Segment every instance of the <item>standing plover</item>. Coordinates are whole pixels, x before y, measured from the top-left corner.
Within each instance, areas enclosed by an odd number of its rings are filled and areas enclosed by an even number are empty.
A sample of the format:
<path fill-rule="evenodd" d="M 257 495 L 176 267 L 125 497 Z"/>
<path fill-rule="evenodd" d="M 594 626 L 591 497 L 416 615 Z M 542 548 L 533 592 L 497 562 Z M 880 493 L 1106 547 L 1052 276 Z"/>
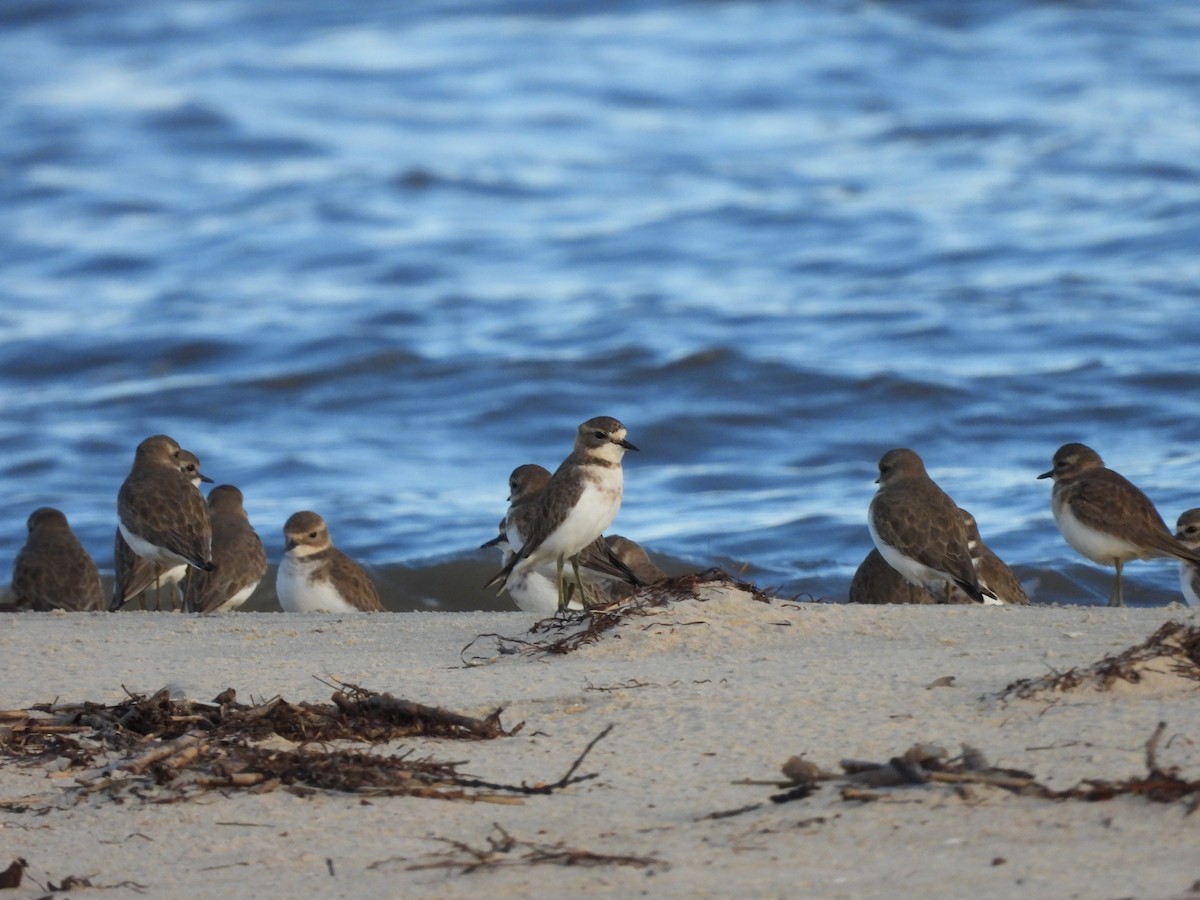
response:
<path fill-rule="evenodd" d="M 147 591 L 152 586 L 155 590 L 155 609 L 161 609 L 161 593 L 166 588 L 170 594 L 170 603 L 173 608 L 176 592 L 175 587 L 183 578 L 187 569 L 186 563 L 166 568 L 152 563 L 137 555 L 129 546 L 118 527 L 115 532 L 114 545 L 114 593 L 109 608 L 114 611 L 120 608 L 132 598 Z M 180 470 L 197 489 L 202 482 L 212 483 L 213 479 L 201 474 L 199 457 L 187 450 L 181 448 L 176 456 Z"/>
<path fill-rule="evenodd" d="M 970 557 L 965 526 L 955 504 L 928 475 L 921 459 L 914 451 L 904 448 L 887 451 L 879 462 L 879 488 L 870 505 L 868 523 L 872 539 L 883 558 L 911 583 L 925 588 L 935 595 L 947 594 L 955 584 L 972 599 L 981 603 L 995 596 L 980 584 Z"/>
<path fill-rule="evenodd" d="M 133 466 L 118 494 L 119 527 L 125 540 L 136 554 L 149 562 L 164 568 L 171 568 L 182 563 L 203 571 L 212 571 L 211 532 L 207 507 L 204 499 L 180 465 L 181 447 L 172 439 L 164 435 L 155 435 L 142 441 L 137 449 Z"/>
<path fill-rule="evenodd" d="M 285 552 L 277 572 L 276 589 L 281 608 L 289 612 L 326 612 L 341 613 L 361 611 L 371 612 L 384 610 L 375 586 L 363 568 L 332 544 L 324 518 L 312 511 L 301 511 L 292 515 L 284 525 Z"/>
<path fill-rule="evenodd" d="M 1092 562 L 1116 567 L 1116 575 L 1108 606 L 1123 607 L 1122 568 L 1124 563 L 1134 559 L 1173 557 L 1192 563 L 1200 563 L 1200 551 L 1187 547 L 1172 535 L 1151 501 L 1142 491 L 1114 470 L 1107 468 L 1094 450 L 1080 443 L 1068 443 L 1059 448 L 1053 456 L 1053 469 L 1036 477 L 1053 479 L 1052 508 L 1057 527 L 1071 547 Z"/>
<path fill-rule="evenodd" d="M 212 554 L 215 571 L 193 573 L 184 592 L 184 609 L 189 612 L 210 613 L 231 611 L 238 608 L 250 597 L 267 571 L 267 561 L 261 541 L 251 525 L 245 510 L 242 492 L 232 485 L 220 485 L 209 491 L 208 502 L 212 532 Z"/>
<path fill-rule="evenodd" d="M 1200 550 L 1200 508 L 1193 508 L 1186 511 L 1178 518 L 1175 536 L 1183 544 L 1193 550 Z M 1186 604 L 1193 607 L 1200 606 L 1200 566 L 1191 562 L 1180 560 L 1180 577 L 1181 591 Z"/>
<path fill-rule="evenodd" d="M 580 581 L 578 553 L 599 537 L 612 522 L 620 506 L 623 490 L 622 457 L 627 450 L 638 450 L 626 437 L 626 427 L 614 418 L 602 416 L 590 419 L 578 427 L 573 451 L 556 470 L 539 497 L 539 511 L 521 548 L 501 571 L 486 583 L 485 587 L 519 578 L 526 572 L 551 562 L 555 565 L 559 609 L 565 608 L 567 600 L 563 570 L 566 561 L 570 560 L 576 576 Z"/>
<path fill-rule="evenodd" d="M 58 609 L 74 611 L 99 610 L 103 608 L 103 592 L 98 571 L 93 561 L 71 530 L 64 514 L 56 509 L 42 506 L 29 515 L 27 522 L 28 534 L 24 545 L 15 558 L 12 576 L 12 590 L 16 609 L 43 611 Z"/>
<path fill-rule="evenodd" d="M 564 573 L 570 598 L 567 609 L 585 609 L 589 604 L 588 592 L 590 588 L 593 604 L 608 600 L 606 587 L 614 581 L 640 586 L 642 582 L 621 560 L 602 537 L 598 537 L 577 554 L 578 566 L 575 579 Z M 541 511 L 542 494 L 552 477 L 549 471 L 537 464 L 525 464 L 514 469 L 509 478 L 510 502 L 504 525 L 508 543 L 513 553 L 519 553 L 534 530 Z M 549 562 L 535 569 L 530 569 L 506 586 L 521 609 L 536 606 L 539 611 L 543 611 L 546 583 L 555 586 L 555 564 Z M 526 593 L 524 600 L 516 598 L 516 593 Z M 510 563 L 510 558 L 504 558 L 504 564 Z"/>

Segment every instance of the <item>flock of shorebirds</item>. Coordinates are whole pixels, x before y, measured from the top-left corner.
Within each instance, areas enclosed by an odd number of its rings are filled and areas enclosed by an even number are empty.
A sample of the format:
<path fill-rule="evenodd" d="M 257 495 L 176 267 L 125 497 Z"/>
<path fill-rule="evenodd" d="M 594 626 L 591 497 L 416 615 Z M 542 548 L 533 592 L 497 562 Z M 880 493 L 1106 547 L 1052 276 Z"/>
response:
<path fill-rule="evenodd" d="M 181 591 L 184 611 L 210 614 L 239 608 L 268 572 L 265 551 L 246 514 L 241 492 L 232 485 L 217 485 L 204 498 L 199 459 L 166 435 L 154 435 L 138 444 L 132 468 L 120 489 L 114 551 L 115 584 L 111 600 L 106 604 L 98 570 L 59 510 L 43 506 L 29 515 L 27 541 L 14 562 L 12 586 L 16 609 L 116 610 L 151 590 Z M 615 519 L 623 493 L 622 458 L 633 446 L 619 420 L 601 415 L 578 426 L 572 452 L 553 473 L 532 463 L 515 468 L 509 478 L 510 504 L 496 537 L 483 545 L 500 548 L 503 567 L 484 587 L 499 586 L 525 611 L 543 613 L 592 608 L 666 577 L 637 544 L 621 536 L 603 534 Z M 867 522 L 875 548 L 860 565 L 849 589 L 851 603 L 1029 603 L 1017 577 L 982 541 L 975 520 L 937 486 L 914 451 L 895 448 L 879 460 L 879 488 L 870 505 Z M 1071 547 L 1090 560 L 1117 570 L 1108 605 L 1123 606 L 1122 567 L 1129 560 L 1171 556 L 1179 560 L 1182 595 L 1189 605 L 1200 605 L 1200 508 L 1182 513 L 1173 536 L 1148 497 L 1083 444 L 1071 443 L 1055 452 L 1052 469 L 1037 477 L 1053 479 L 1052 507 L 1056 524 Z M 337 613 L 384 610 L 375 586 L 366 570 L 332 544 L 324 518 L 308 510 L 295 513 L 284 524 L 285 551 L 277 571 L 276 594 L 284 611 Z"/>

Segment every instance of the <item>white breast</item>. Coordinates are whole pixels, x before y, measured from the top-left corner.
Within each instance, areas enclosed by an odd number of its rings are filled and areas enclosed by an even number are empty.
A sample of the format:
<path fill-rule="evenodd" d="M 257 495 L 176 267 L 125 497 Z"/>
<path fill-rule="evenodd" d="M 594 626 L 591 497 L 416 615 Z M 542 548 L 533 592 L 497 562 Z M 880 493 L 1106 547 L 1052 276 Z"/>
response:
<path fill-rule="evenodd" d="M 1101 565 L 1114 566 L 1117 559 L 1125 562 L 1142 556 L 1141 551 L 1129 542 L 1086 526 L 1075 516 L 1066 502 L 1054 502 L 1053 507 L 1054 517 L 1057 525 L 1064 538 L 1070 546 L 1083 556 Z"/>
<path fill-rule="evenodd" d="M 150 543 L 127 529 L 123 522 L 119 522 L 118 526 L 128 546 L 140 557 L 148 561 L 165 568 L 175 567 L 180 564 L 186 565 L 186 560 L 170 551 Z"/>
<path fill-rule="evenodd" d="M 285 612 L 319 612 L 346 613 L 359 611 L 343 599 L 340 593 L 332 583 L 324 579 L 315 582 L 312 577 L 323 565 L 322 561 L 297 560 L 292 553 L 286 553 L 283 558 L 277 572 L 276 591 L 281 606 Z"/>
<path fill-rule="evenodd" d="M 1191 563 L 1180 561 L 1180 580 L 1182 595 L 1185 603 L 1190 607 L 1200 607 L 1200 569 Z"/>

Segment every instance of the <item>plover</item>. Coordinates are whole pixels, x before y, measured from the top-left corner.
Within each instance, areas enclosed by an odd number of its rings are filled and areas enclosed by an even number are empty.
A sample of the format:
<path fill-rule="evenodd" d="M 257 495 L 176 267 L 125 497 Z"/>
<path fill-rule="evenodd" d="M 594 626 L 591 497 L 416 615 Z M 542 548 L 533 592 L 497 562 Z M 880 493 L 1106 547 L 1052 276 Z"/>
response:
<path fill-rule="evenodd" d="M 966 530 L 956 505 L 928 475 L 920 457 L 913 450 L 900 448 L 885 452 L 879 463 L 879 488 L 870 505 L 868 523 L 872 539 L 883 558 L 911 583 L 925 588 L 935 595 L 947 594 L 955 584 L 974 601 L 983 603 L 993 594 L 980 584 L 969 554 Z"/>
<path fill-rule="evenodd" d="M 267 561 L 261 541 L 251 525 L 245 510 L 242 492 L 232 485 L 219 485 L 211 490 L 207 500 L 212 531 L 212 553 L 215 570 L 211 572 L 196 572 L 190 578 L 184 593 L 184 609 L 189 612 L 210 613 L 231 611 L 241 606 L 252 594 L 267 571 Z"/>
<path fill-rule="evenodd" d="M 1094 450 L 1080 443 L 1068 443 L 1059 448 L 1053 456 L 1053 468 L 1037 478 L 1053 478 L 1052 508 L 1056 525 L 1070 546 L 1095 564 L 1115 566 L 1116 578 L 1108 602 L 1109 606 L 1123 607 L 1122 565 L 1130 560 L 1169 557 L 1200 564 L 1200 551 L 1187 547 L 1172 535 L 1151 501 L 1142 491 L 1114 470 L 1107 468 Z"/>
<path fill-rule="evenodd" d="M 637 580 L 637 585 L 626 580 L 608 580 L 603 586 L 608 600 L 614 601 L 626 599 L 636 593 L 643 587 L 653 585 L 667 578 L 667 574 L 653 561 L 645 550 L 633 540 L 620 535 L 605 535 L 603 539 L 613 556 L 633 574 Z"/>
<path fill-rule="evenodd" d="M 923 587 L 909 583 L 898 570 L 889 565 L 877 549 L 873 548 L 859 565 L 850 584 L 848 599 L 850 603 L 869 604 L 934 604 L 940 601 Z M 967 596 L 959 592 L 950 599 L 955 600 Z M 947 602 L 947 597 L 943 593 L 940 602 Z"/>
<path fill-rule="evenodd" d="M 176 593 L 175 586 L 182 580 L 187 569 L 186 563 L 164 568 L 149 562 L 136 554 L 129 546 L 118 526 L 114 540 L 114 591 L 110 606 L 110 612 L 119 609 L 131 599 L 153 587 L 155 591 L 155 609 L 161 609 L 161 593 L 166 588 L 170 593 L 170 603 L 173 608 Z M 199 457 L 187 450 L 181 448 L 177 455 L 179 469 L 197 489 L 203 482 L 212 483 L 213 479 L 201 474 Z"/>
<path fill-rule="evenodd" d="M 76 611 L 99 610 L 103 608 L 103 592 L 98 571 L 93 561 L 71 530 L 64 514 L 56 509 L 42 506 L 28 516 L 26 541 L 14 561 L 11 585 L 15 608 L 24 610 L 45 611 L 57 609 Z"/>
<path fill-rule="evenodd" d="M 972 514 L 960 508 L 960 512 L 967 532 L 969 552 L 980 583 L 995 595 L 996 602 L 1011 605 L 1029 605 L 1030 601 L 1019 580 L 1011 570 L 982 540 L 976 520 Z"/>
<path fill-rule="evenodd" d="M 593 604 L 608 600 L 606 586 L 615 581 L 639 586 L 643 583 L 620 559 L 602 537 L 598 537 L 578 553 L 578 569 L 574 579 L 564 573 L 569 595 L 568 609 L 585 609 L 589 604 L 589 588 Z M 534 529 L 541 512 L 542 494 L 552 477 L 550 472 L 537 464 L 525 464 L 514 469 L 509 478 L 510 502 L 504 525 L 508 543 L 513 553 L 519 552 Z M 511 595 L 514 591 L 528 595 L 523 599 L 514 598 L 521 609 L 543 611 L 545 584 L 555 585 L 555 564 L 548 562 L 534 570 L 528 570 L 530 577 L 519 577 L 508 587 Z M 536 571 L 541 577 L 532 577 Z M 504 565 L 511 561 L 506 557 Z"/>
<path fill-rule="evenodd" d="M 526 572 L 552 562 L 555 566 L 559 609 L 566 607 L 567 596 L 563 574 L 564 563 L 570 559 L 578 582 L 580 578 L 578 554 L 599 537 L 612 522 L 620 506 L 623 489 L 622 459 L 626 450 L 638 450 L 626 438 L 626 427 L 614 418 L 602 416 L 590 419 L 578 427 L 573 450 L 555 472 L 540 495 L 538 512 L 521 548 L 501 571 L 486 583 L 485 587 L 518 579 Z"/>
<path fill-rule="evenodd" d="M 151 563 L 166 568 L 186 564 L 202 571 L 212 571 L 211 532 L 207 507 L 202 496 L 180 465 L 181 446 L 167 435 L 156 435 L 143 440 L 137 448 L 132 469 L 118 493 L 119 528 L 125 540 L 136 554 Z"/>
<path fill-rule="evenodd" d="M 332 544 L 324 518 L 312 511 L 301 511 L 292 515 L 284 525 L 285 552 L 277 572 L 276 589 L 281 608 L 289 612 L 326 612 L 341 613 L 361 611 L 371 612 L 384 610 L 375 586 L 363 568 Z"/>
<path fill-rule="evenodd" d="M 1175 536 L 1183 544 L 1193 550 L 1200 550 L 1200 508 L 1193 508 L 1186 511 L 1178 518 Z M 1200 606 L 1200 565 L 1180 560 L 1180 581 L 1182 594 L 1186 604 L 1193 607 Z"/>
<path fill-rule="evenodd" d="M 553 614 L 558 609 L 558 595 L 554 579 L 537 570 L 529 570 L 521 578 L 506 586 L 509 594 L 518 609 L 524 612 L 546 615 Z M 499 525 L 499 532 L 497 537 L 481 546 L 486 547 L 496 547 L 501 551 L 502 565 L 507 565 L 514 555 L 506 530 L 506 519 L 501 519 Z M 578 596 L 572 596 L 568 609 L 582 611 L 584 607 Z"/>

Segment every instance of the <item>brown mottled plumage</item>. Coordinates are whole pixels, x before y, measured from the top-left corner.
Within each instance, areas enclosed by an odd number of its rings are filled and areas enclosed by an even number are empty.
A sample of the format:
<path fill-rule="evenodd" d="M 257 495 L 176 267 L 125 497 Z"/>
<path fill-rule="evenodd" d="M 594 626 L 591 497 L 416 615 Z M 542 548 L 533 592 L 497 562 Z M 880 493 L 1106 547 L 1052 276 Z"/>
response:
<path fill-rule="evenodd" d="M 912 450 L 900 448 L 888 451 L 879 462 L 879 489 L 870 504 L 868 522 L 873 541 L 886 561 L 900 572 L 910 582 L 924 587 L 932 593 L 946 592 L 956 585 L 975 601 L 982 602 L 992 594 L 981 586 L 968 550 L 966 530 L 956 504 L 929 477 L 919 456 Z"/>
<path fill-rule="evenodd" d="M 623 489 L 622 458 L 625 451 L 638 449 L 625 438 L 626 427 L 613 417 L 601 416 L 587 420 L 578 427 L 572 452 L 557 469 L 541 493 L 538 503 L 538 514 L 532 522 L 523 544 L 504 568 L 486 583 L 484 588 L 520 577 L 549 563 L 555 565 L 559 607 L 565 607 L 567 595 L 562 574 L 565 562 L 570 560 L 579 581 L 579 553 L 594 542 L 612 522 L 620 506 Z"/>
<path fill-rule="evenodd" d="M 1123 606 L 1122 567 L 1128 560 L 1172 557 L 1200 564 L 1200 552 L 1184 545 L 1172 535 L 1151 501 L 1142 491 L 1114 470 L 1107 468 L 1094 450 L 1080 443 L 1068 443 L 1059 448 L 1053 459 L 1053 468 L 1037 478 L 1053 478 L 1052 508 L 1056 524 L 1070 546 L 1092 562 L 1116 567 L 1116 575 L 1108 606 Z"/>
<path fill-rule="evenodd" d="M 990 590 L 1001 603 L 1012 605 L 1029 605 L 1030 601 L 1017 577 L 1011 570 L 983 541 L 974 516 L 966 510 L 960 509 L 968 537 L 968 546 L 975 569 L 981 584 Z"/>
<path fill-rule="evenodd" d="M 118 527 L 114 539 L 114 590 L 109 609 L 113 611 L 119 609 L 132 598 L 152 587 L 158 589 L 169 588 L 172 596 L 170 602 L 174 606 L 175 585 L 182 580 L 187 568 L 186 564 L 167 567 L 154 564 L 137 555 L 129 546 Z M 179 449 L 177 456 L 179 468 L 197 490 L 202 482 L 212 483 L 212 479 L 202 474 L 198 457 L 186 449 Z M 156 597 L 156 610 L 160 599 Z"/>
<path fill-rule="evenodd" d="M 17 609 L 40 611 L 59 609 L 74 611 L 87 611 L 103 609 L 103 592 L 98 571 L 93 561 L 71 530 L 64 514 L 55 508 L 42 507 L 34 511 L 27 519 L 28 534 L 25 544 L 15 559 L 12 577 L 12 589 Z"/>
<path fill-rule="evenodd" d="M 216 568 L 211 572 L 195 572 L 189 580 L 184 595 L 184 609 L 190 612 L 209 613 L 230 611 L 239 607 L 248 599 L 267 571 L 267 560 L 261 541 L 251 525 L 244 508 L 242 491 L 231 485 L 218 485 L 209 493 L 208 502 L 212 532 L 212 557 Z"/>
<path fill-rule="evenodd" d="M 332 544 L 324 518 L 312 511 L 301 511 L 292 515 L 284 525 L 285 553 L 277 573 L 276 588 L 281 607 L 287 612 L 316 612 L 384 611 L 374 584 L 365 571 L 354 561 Z"/>
<path fill-rule="evenodd" d="M 206 504 L 186 473 L 181 470 L 180 445 L 168 436 L 156 435 L 143 440 L 137 449 L 133 466 L 118 494 L 118 513 L 122 534 L 136 554 L 153 563 L 167 568 L 183 563 L 204 571 L 211 571 L 211 532 Z"/>
<path fill-rule="evenodd" d="M 864 604 L 919 604 L 926 605 L 938 603 L 939 599 L 924 588 L 910 583 L 896 569 L 889 565 L 877 549 L 872 549 L 860 564 L 854 575 L 849 588 L 849 602 Z M 973 603 L 966 595 L 956 591 L 953 599 L 963 598 Z M 940 602 L 946 602 L 946 593 L 940 594 Z"/>

